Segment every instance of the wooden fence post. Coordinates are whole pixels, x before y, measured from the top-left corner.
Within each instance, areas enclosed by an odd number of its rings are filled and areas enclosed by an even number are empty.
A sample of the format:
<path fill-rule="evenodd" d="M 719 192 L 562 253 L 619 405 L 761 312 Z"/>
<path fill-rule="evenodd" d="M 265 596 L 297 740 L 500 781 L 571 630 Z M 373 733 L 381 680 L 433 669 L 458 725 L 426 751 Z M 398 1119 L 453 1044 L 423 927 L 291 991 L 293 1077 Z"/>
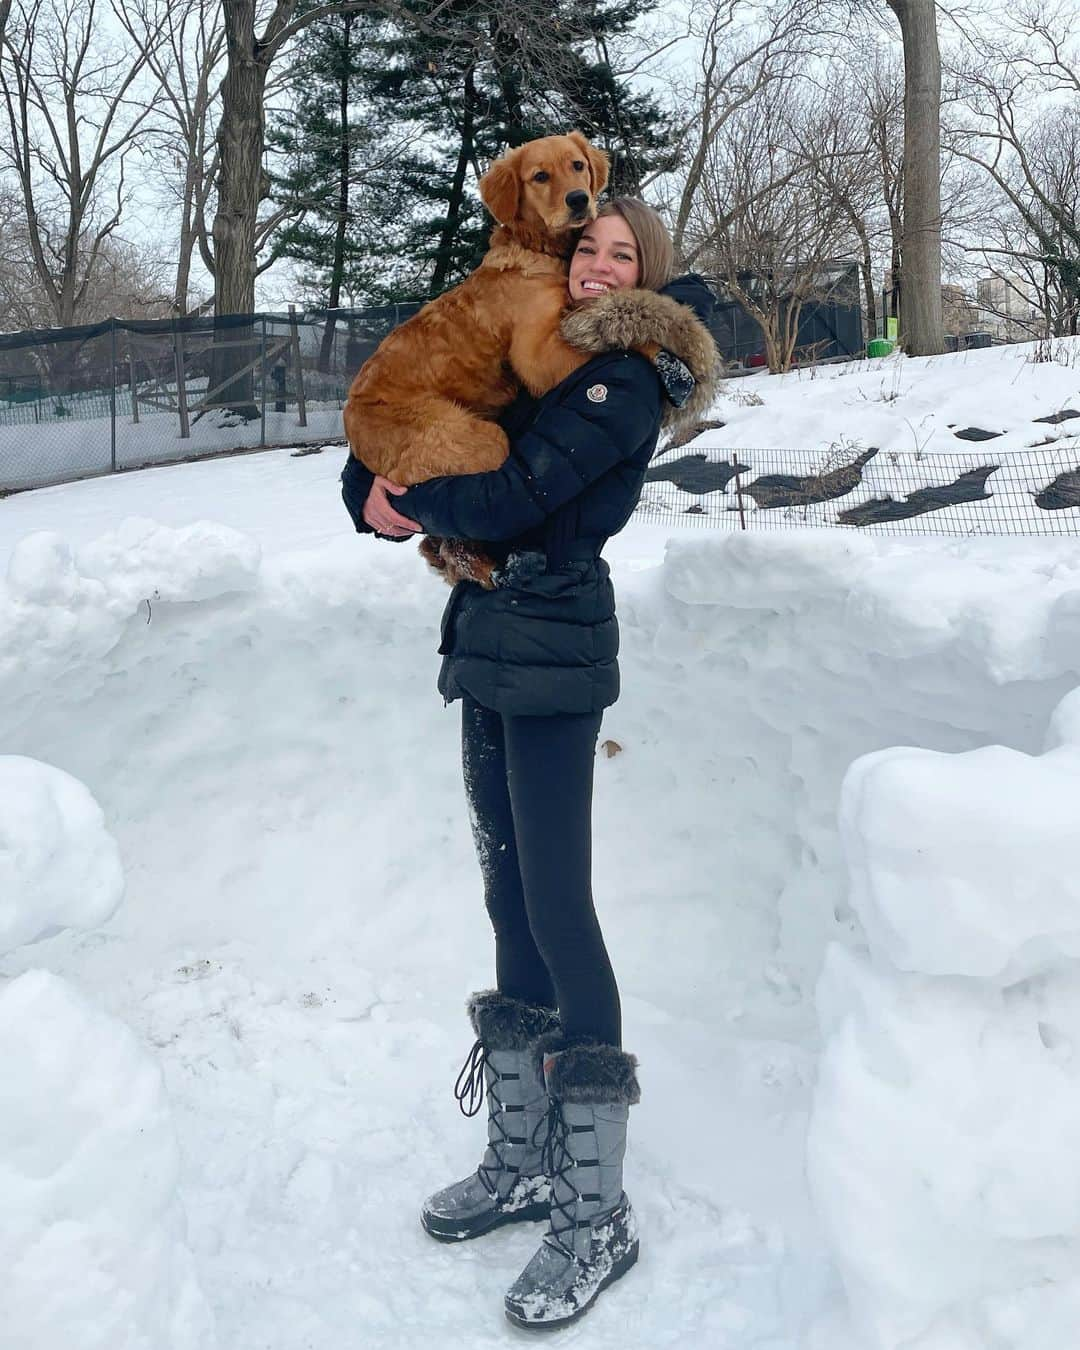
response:
<path fill-rule="evenodd" d="M 295 370 L 299 418 L 299 424 L 303 427 L 307 427 L 306 403 L 303 379 L 302 361 L 295 307 L 290 303 L 289 309 L 291 336 L 291 341 Z"/>
<path fill-rule="evenodd" d="M 741 472 L 738 465 L 737 454 L 732 454 L 731 460 L 731 464 L 735 472 L 735 482 L 739 516 L 741 529 L 746 530 L 746 523 L 741 484 Z"/>
<path fill-rule="evenodd" d="M 177 387 L 177 400 L 180 423 L 180 439 L 186 439 L 190 437 L 190 427 L 189 423 L 185 381 L 183 338 L 182 332 L 176 328 L 174 332 L 174 353 Z"/>

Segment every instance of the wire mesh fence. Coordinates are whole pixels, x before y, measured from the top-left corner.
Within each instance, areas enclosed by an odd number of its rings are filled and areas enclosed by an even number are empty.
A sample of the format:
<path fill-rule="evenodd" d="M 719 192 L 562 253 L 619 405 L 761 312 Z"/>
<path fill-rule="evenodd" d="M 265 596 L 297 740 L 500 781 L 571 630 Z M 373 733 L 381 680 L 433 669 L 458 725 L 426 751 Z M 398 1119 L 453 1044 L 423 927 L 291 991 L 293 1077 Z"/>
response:
<path fill-rule="evenodd" d="M 997 457 L 979 452 L 957 454 L 883 451 L 850 445 L 821 452 L 793 449 L 728 449 L 716 444 L 703 449 L 699 440 L 692 448 L 668 450 L 653 461 L 638 508 L 639 519 L 726 529 L 780 529 L 832 526 L 881 534 L 996 535 L 1074 535 L 1080 533 L 1080 444 L 1008 452 Z"/>
<path fill-rule="evenodd" d="M 103 473 L 275 445 L 301 445 L 342 439 L 341 411 L 352 376 L 385 334 L 419 308 L 419 302 L 351 311 L 243 315 L 152 321 L 111 320 L 81 327 L 0 335 L 0 493 Z"/>
<path fill-rule="evenodd" d="M 418 302 L 367 309 L 150 321 L 110 321 L 81 328 L 0 335 L 0 493 L 106 472 L 277 445 L 319 444 L 342 440 L 341 411 L 351 378 L 388 332 L 420 308 Z M 638 510 L 641 518 L 714 528 L 788 528 L 832 525 L 880 534 L 1080 534 L 1080 438 L 995 456 L 989 443 L 963 453 L 892 452 L 845 443 L 826 451 L 726 448 L 709 432 L 690 448 L 666 450 L 653 461 Z M 835 307 L 811 318 L 843 336 L 850 316 Z M 732 327 L 729 337 L 737 346 L 743 331 Z M 720 328 L 731 318 L 721 306 Z"/>

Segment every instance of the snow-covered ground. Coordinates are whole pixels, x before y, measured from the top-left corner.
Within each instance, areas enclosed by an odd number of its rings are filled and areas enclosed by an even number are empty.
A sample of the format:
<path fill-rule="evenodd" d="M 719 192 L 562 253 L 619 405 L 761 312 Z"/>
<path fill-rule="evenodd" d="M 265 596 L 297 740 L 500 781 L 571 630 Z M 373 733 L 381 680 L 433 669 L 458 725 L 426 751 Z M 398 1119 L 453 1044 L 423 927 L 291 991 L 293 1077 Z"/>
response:
<path fill-rule="evenodd" d="M 777 376 L 765 374 L 728 381 L 711 415 L 724 424 L 683 449 L 661 455 L 642 501 L 655 515 L 682 516 L 700 526 L 788 528 L 839 523 L 877 533 L 909 532 L 966 535 L 981 533 L 1075 534 L 1080 498 L 1080 338 L 1052 343 L 1047 362 L 1036 361 L 1036 344 L 1018 344 L 914 360 L 897 353 L 888 358 L 826 365 Z M 766 497 L 755 490 L 756 481 L 768 475 L 838 476 L 866 455 L 859 477 L 824 491 L 824 501 L 774 489 Z M 963 503 L 930 510 L 916 499 L 910 516 L 888 504 L 909 505 L 912 495 L 952 484 L 964 473 L 975 473 L 976 482 L 958 494 Z M 712 476 L 691 459 L 702 454 L 721 465 L 738 464 L 739 475 Z M 1062 495 L 1074 505 L 1061 510 Z M 675 485 L 681 477 L 691 491 Z"/>
<path fill-rule="evenodd" d="M 0 1033 L 20 1047 L 21 1139 L 36 1130 L 34 1101 L 51 1100 L 57 1147 L 0 1159 L 0 1206 L 17 1207 L 33 1262 L 0 1285 L 0 1326 L 17 1325 L 32 1350 L 96 1350 L 100 1342 L 41 1309 L 41 1252 L 53 1251 L 72 1308 L 89 1306 L 105 1270 L 60 1240 L 116 1191 L 107 1253 L 146 1248 L 124 1305 L 154 1347 L 208 1347 L 203 1298 L 229 1350 L 507 1344 L 500 1297 L 530 1254 L 540 1231 L 505 1231 L 457 1250 L 430 1243 L 415 1217 L 423 1195 L 476 1165 L 482 1127 L 459 1117 L 450 1087 L 471 1040 L 462 999 L 492 981 L 491 947 L 458 779 L 456 715 L 434 693 L 440 588 L 411 548 L 355 538 L 337 495 L 338 449 L 299 459 L 282 452 L 155 470 L 12 496 L 0 510 L 0 808 L 0 878 L 19 892 L 6 921 L 17 942 L 63 923 L 76 926 L 0 957 Z M 642 1263 L 559 1344 L 796 1350 L 1071 1350 L 1078 1311 L 1080 952 L 1075 866 L 1080 724 L 1080 539 L 887 539 L 849 530 L 714 533 L 637 521 L 607 546 L 621 605 L 624 693 L 601 732 L 622 749 L 597 761 L 595 889 L 624 996 L 626 1046 L 641 1058 L 642 1103 L 633 1111 L 626 1181 L 643 1223 Z M 806 428 L 785 405 L 798 380 L 757 378 L 756 443 L 814 444 L 818 379 L 804 378 Z M 77 1072 L 100 1054 L 118 1106 L 79 1113 Z M 1060 399 L 1060 367 L 1039 366 L 1016 420 Z M 47 1005 L 64 1076 L 35 1048 Z M 119 846 L 125 896 L 117 903 L 105 831 Z M 989 407 L 999 374 L 965 396 Z M 140 1150 L 129 1133 L 140 1112 L 152 1134 Z M 166 1093 L 156 1097 L 140 1052 L 161 1072 Z M 887 404 L 899 427 L 912 411 L 902 398 Z"/>
<path fill-rule="evenodd" d="M 315 445 L 342 436 L 340 403 L 308 404 L 306 426 L 300 426 L 295 405 L 282 413 L 267 409 L 264 423 L 258 418 L 248 421 L 217 410 L 200 419 L 192 418 L 188 438 L 181 437 L 178 414 L 143 406 L 138 425 L 132 422 L 130 413 L 117 412 L 114 466 L 126 469 L 255 448 L 261 445 Z M 109 415 L 80 417 L 78 397 L 69 399 L 71 416 L 37 423 L 15 422 L 6 425 L 0 414 L 0 492 L 111 472 L 114 449 Z M 95 406 L 108 401 L 102 396 L 96 397 Z"/>

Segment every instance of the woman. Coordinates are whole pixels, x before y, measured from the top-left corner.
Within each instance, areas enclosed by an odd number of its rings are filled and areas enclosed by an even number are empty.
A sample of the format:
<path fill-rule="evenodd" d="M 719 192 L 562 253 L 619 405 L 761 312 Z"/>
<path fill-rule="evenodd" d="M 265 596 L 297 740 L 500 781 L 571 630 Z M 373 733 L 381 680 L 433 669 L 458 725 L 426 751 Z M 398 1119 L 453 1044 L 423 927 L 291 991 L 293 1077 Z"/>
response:
<path fill-rule="evenodd" d="M 638 1257 L 637 1225 L 621 1184 L 628 1109 L 639 1097 L 634 1058 L 622 1050 L 619 993 L 594 909 L 591 891 L 591 802 L 594 755 L 602 713 L 618 697 L 617 630 L 612 585 L 600 549 L 627 521 L 637 502 L 662 424 L 700 415 L 713 396 L 717 356 L 711 338 L 688 304 L 707 317 L 712 297 L 697 276 L 670 283 L 672 243 L 655 211 L 633 198 L 610 201 L 581 234 L 570 262 L 564 337 L 596 356 L 540 401 L 521 395 L 502 420 L 512 445 L 507 462 L 496 472 L 435 479 L 405 490 L 373 476 L 352 458 L 343 473 L 343 496 L 358 528 L 400 539 L 417 530 L 449 538 L 481 540 L 499 565 L 493 591 L 466 580 L 454 586 L 442 622 L 440 690 L 448 702 L 461 699 L 463 770 L 487 904 L 496 939 L 497 989 L 472 995 L 467 1008 L 478 1040 L 458 1080 L 458 1096 L 466 1115 L 478 1110 L 486 1083 L 489 1145 L 475 1174 L 429 1197 L 420 1216 L 427 1233 L 443 1242 L 473 1238 L 507 1223 L 548 1217 L 549 1229 L 538 1251 L 505 1297 L 507 1315 L 521 1327 L 556 1327 L 578 1318 Z M 661 349 L 653 364 L 630 347 Z"/>

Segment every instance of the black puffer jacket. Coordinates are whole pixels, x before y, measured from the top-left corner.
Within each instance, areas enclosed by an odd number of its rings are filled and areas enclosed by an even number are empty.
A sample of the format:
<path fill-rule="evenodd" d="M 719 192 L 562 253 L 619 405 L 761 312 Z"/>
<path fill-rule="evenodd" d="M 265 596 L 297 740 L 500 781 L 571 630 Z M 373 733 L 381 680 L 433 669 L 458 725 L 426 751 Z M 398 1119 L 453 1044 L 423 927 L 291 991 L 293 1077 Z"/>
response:
<path fill-rule="evenodd" d="M 506 714 L 529 715 L 599 712 L 619 695 L 617 620 L 608 566 L 599 554 L 605 540 L 623 527 L 636 505 L 661 427 L 699 417 L 713 399 L 718 370 L 716 351 L 707 330 L 687 304 L 708 315 L 712 295 L 696 276 L 674 283 L 668 296 L 644 291 L 618 291 L 571 312 L 564 321 L 564 333 L 575 345 L 599 354 L 542 399 L 519 398 L 502 419 L 512 445 L 507 462 L 496 472 L 431 479 L 394 499 L 395 510 L 421 524 L 428 535 L 487 541 L 487 552 L 501 563 L 494 591 L 465 580 L 453 587 L 442 621 L 440 690 L 449 702 L 467 693 L 482 705 Z M 372 477 L 352 458 L 343 473 L 343 496 L 358 529 L 367 530 L 361 515 Z M 626 347 L 651 340 L 679 359 L 660 356 L 656 366 Z"/>

